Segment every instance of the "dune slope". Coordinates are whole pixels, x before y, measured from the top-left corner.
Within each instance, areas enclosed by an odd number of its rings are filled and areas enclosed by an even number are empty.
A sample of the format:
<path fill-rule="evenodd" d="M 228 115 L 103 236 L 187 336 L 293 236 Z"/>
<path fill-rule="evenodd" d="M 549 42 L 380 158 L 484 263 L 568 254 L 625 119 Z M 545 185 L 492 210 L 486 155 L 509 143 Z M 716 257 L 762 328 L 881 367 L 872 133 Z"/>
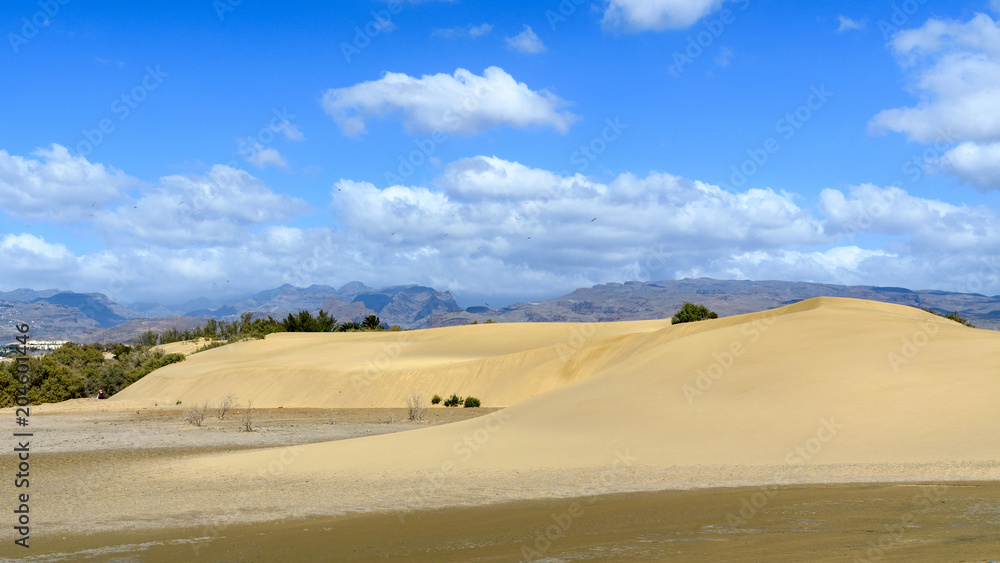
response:
<path fill-rule="evenodd" d="M 848 299 L 818 298 L 767 312 L 676 326 L 635 324 L 639 331 L 592 339 L 567 358 L 589 375 L 480 419 L 402 433 L 300 447 L 286 471 L 305 474 L 343 470 L 423 469 L 446 472 L 458 469 L 598 467 L 624 463 L 635 466 L 872 464 L 1000 461 L 1000 333 L 968 328 L 910 307 Z M 213 470 L 254 471 L 275 461 L 275 451 L 260 451 L 201 460 Z M 461 327 L 440 338 L 463 335 L 480 327 Z"/>
<path fill-rule="evenodd" d="M 630 353 L 641 336 L 669 326 L 670 319 L 616 323 L 539 323 L 491 324 L 412 331 L 368 333 L 276 333 L 261 341 L 246 341 L 194 354 L 182 362 L 161 368 L 112 397 L 111 401 L 197 404 L 206 401 L 214 403 L 227 394 L 234 394 L 240 402 L 252 401 L 255 407 L 312 407 L 319 408 L 402 407 L 413 392 L 422 394 L 426 402 L 435 394 L 445 397 L 453 393 L 480 398 L 484 406 L 507 406 L 590 375 Z"/>

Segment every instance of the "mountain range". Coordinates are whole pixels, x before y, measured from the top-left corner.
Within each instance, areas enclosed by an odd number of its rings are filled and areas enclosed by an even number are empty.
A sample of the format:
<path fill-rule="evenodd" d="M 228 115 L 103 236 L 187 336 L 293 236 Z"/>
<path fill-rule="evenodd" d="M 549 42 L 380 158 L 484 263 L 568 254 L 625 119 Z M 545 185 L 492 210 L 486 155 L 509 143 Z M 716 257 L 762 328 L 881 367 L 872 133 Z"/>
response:
<path fill-rule="evenodd" d="M 0 293 L 0 338 L 4 342 L 13 341 L 15 322 L 29 322 L 33 339 L 115 342 L 127 342 L 147 330 L 192 329 L 208 319 L 234 320 L 244 313 L 281 318 L 292 312 L 325 310 L 340 321 L 358 321 L 374 313 L 387 324 L 410 328 L 436 327 L 481 322 L 601 322 L 669 318 L 686 301 L 703 304 L 723 317 L 765 310 L 819 296 L 850 297 L 912 306 L 942 313 L 957 312 L 981 328 L 1000 330 L 1000 296 L 873 286 L 849 286 L 803 282 L 723 280 L 702 278 L 649 282 L 608 283 L 579 289 L 560 297 L 492 309 L 487 306 L 460 307 L 449 292 L 418 285 L 400 285 L 376 289 L 354 281 L 337 289 L 323 284 L 300 288 L 288 284 L 224 304 L 200 298 L 173 305 L 144 302 L 122 305 L 99 293 L 77 293 L 68 291 L 19 289 Z"/>

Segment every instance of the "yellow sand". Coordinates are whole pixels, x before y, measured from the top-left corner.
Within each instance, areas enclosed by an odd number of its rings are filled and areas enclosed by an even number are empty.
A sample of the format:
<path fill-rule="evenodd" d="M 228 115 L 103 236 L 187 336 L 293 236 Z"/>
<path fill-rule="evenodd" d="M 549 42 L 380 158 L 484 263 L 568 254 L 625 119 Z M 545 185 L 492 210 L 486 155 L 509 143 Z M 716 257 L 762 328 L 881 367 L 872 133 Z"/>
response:
<path fill-rule="evenodd" d="M 414 431 L 301 447 L 283 469 L 295 475 L 344 470 L 426 469 L 446 474 L 461 469 L 610 467 L 614 464 L 638 466 L 876 464 L 1000 461 L 1000 333 L 971 329 L 910 307 L 842 298 L 818 298 L 767 312 L 673 326 L 668 320 L 590 325 L 582 341 L 569 342 L 572 331 L 587 325 L 543 324 L 482 325 L 392 334 L 304 335 L 286 334 L 206 352 L 152 374 L 117 396 L 129 400 L 152 400 L 159 397 L 213 398 L 227 391 L 263 401 L 269 396 L 284 406 L 398 406 L 410 391 L 475 394 L 491 405 L 513 405 L 488 417 Z M 255 471 L 276 459 L 273 450 L 199 460 L 205 470 Z M 410 340 L 369 383 L 355 389 L 349 378 L 404 336 Z"/>
<path fill-rule="evenodd" d="M 636 337 L 671 325 L 668 320 L 611 323 L 552 323 L 488 324 L 415 331 L 364 333 L 278 333 L 261 340 L 236 343 L 191 355 L 183 362 L 161 368 L 114 396 L 111 401 L 198 404 L 232 394 L 242 403 L 250 399 L 257 408 L 304 407 L 324 408 L 403 407 L 408 397 L 416 391 L 428 402 L 435 393 L 445 398 L 453 393 L 480 398 L 483 406 L 506 406 L 590 375 L 629 353 Z M 181 342 L 165 345 L 166 352 L 186 352 Z"/>
<path fill-rule="evenodd" d="M 211 340 L 206 338 L 199 338 L 199 339 L 180 341 L 154 346 L 153 350 L 161 351 L 167 354 L 174 353 L 178 353 L 187 355 L 193 353 L 199 348 L 211 342 Z"/>

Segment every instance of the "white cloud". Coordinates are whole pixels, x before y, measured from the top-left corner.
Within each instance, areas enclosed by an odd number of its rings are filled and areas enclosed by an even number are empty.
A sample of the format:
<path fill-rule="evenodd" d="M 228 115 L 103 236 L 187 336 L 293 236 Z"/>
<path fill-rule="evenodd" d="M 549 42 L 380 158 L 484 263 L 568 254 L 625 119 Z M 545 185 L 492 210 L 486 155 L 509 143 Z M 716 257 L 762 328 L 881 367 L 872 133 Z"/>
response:
<path fill-rule="evenodd" d="M 308 205 L 298 199 L 274 193 L 259 180 L 244 171 L 217 164 L 205 175 L 175 175 L 161 178 L 159 187 L 145 189 L 143 195 L 130 205 L 122 206 L 110 214 L 99 216 L 97 223 L 110 237 L 118 233 L 127 233 L 132 238 L 167 247 L 185 245 L 234 243 L 246 237 L 251 227 L 290 219 L 308 210 Z"/>
<path fill-rule="evenodd" d="M 18 266 L 18 256 L 25 257 L 32 261 L 36 261 L 42 264 L 46 263 L 61 262 L 74 257 L 63 244 L 49 244 L 40 237 L 29 234 L 14 235 L 8 233 L 0 242 L 0 249 L 6 265 Z"/>
<path fill-rule="evenodd" d="M 544 280 L 543 294 L 602 282 L 704 275 L 727 278 L 798 279 L 834 283 L 887 284 L 978 291 L 969 281 L 984 280 L 993 293 L 1000 292 L 1000 270 L 993 277 L 980 275 L 983 256 L 1000 256 L 1000 215 L 994 208 L 959 206 L 911 195 L 899 188 L 862 185 L 848 191 L 826 190 L 816 211 L 798 207 L 798 195 L 759 188 L 735 193 L 716 186 L 661 173 L 638 177 L 627 173 L 606 184 L 580 175 L 566 176 L 493 157 L 480 156 L 449 163 L 434 188 L 396 185 L 380 189 L 370 183 L 343 180 L 333 189 L 331 209 L 353 238 L 376 246 L 364 271 L 411 267 L 423 276 L 419 282 L 489 294 L 508 294 L 515 286 L 523 299 L 527 280 Z M 863 244 L 861 239 L 877 239 L 874 246 Z"/>
<path fill-rule="evenodd" d="M 1000 141 L 983 145 L 972 142 L 964 142 L 949 150 L 941 159 L 941 165 L 949 172 L 968 183 L 984 189 L 1000 189 Z"/>
<path fill-rule="evenodd" d="M 275 131 L 283 133 L 287 139 L 295 141 L 303 141 L 305 138 L 300 129 L 294 124 L 289 121 L 284 121 L 277 125 Z"/>
<path fill-rule="evenodd" d="M 483 23 L 478 26 L 471 26 L 468 31 L 469 36 L 474 38 L 490 34 L 493 28 L 493 25 L 487 23 Z"/>
<path fill-rule="evenodd" d="M 517 82 L 501 68 L 489 66 L 480 77 L 464 69 L 457 69 L 453 75 L 442 74 L 427 75 L 417 78 L 399 73 L 387 73 L 379 80 L 361 83 L 347 88 L 331 89 L 325 93 L 322 102 L 324 109 L 340 126 L 344 134 L 354 136 L 366 132 L 366 119 L 398 113 L 408 133 L 427 133 L 435 131 L 466 134 L 474 134 L 503 125 L 520 128 L 535 126 L 552 128 L 564 133 L 578 117 L 561 109 L 568 103 L 546 90 L 533 91 L 526 84 Z"/>
<path fill-rule="evenodd" d="M 544 52 L 546 49 L 540 38 L 536 35 L 530 26 L 525 25 L 523 30 L 520 34 L 504 39 L 508 48 L 514 51 L 525 54 L 536 54 Z"/>
<path fill-rule="evenodd" d="M 820 224 L 792 202 L 792 196 L 762 189 L 733 194 L 717 187 L 664 174 L 652 174 L 642 179 L 626 173 L 607 185 L 577 175 L 569 177 L 492 157 L 478 157 L 449 164 L 439 182 L 444 192 L 421 187 L 395 186 L 379 189 L 369 183 L 341 180 L 333 194 L 333 209 L 337 217 L 359 235 L 374 240 L 390 239 L 418 247 L 432 246 L 446 253 L 482 247 L 487 255 L 511 260 L 542 271 L 557 264 L 578 271 L 608 269 L 628 258 L 635 260 L 655 244 L 679 255 L 694 255 L 702 252 L 748 250 L 780 244 L 813 244 L 825 241 Z"/>
<path fill-rule="evenodd" d="M 84 157 L 72 156 L 64 146 L 54 144 L 46 149 L 38 149 L 30 154 L 41 159 L 33 159 L 9 154 L 0 148 L 0 208 L 14 215 L 27 218 L 51 220 L 60 223 L 73 223 L 87 218 L 98 209 L 117 199 L 128 190 L 142 184 L 138 180 L 110 167 L 91 163 Z"/>
<path fill-rule="evenodd" d="M 907 237 L 907 243 L 920 252 L 942 253 L 953 252 L 1000 252 L 1000 216 L 995 208 L 958 206 L 937 200 L 916 197 L 897 187 L 882 188 L 867 183 L 851 188 L 848 196 L 838 190 L 828 189 L 821 192 L 820 211 L 828 217 L 825 227 L 830 234 L 849 235 L 866 232 Z"/>
<path fill-rule="evenodd" d="M 923 143 L 937 142 L 946 145 L 966 141 L 949 152 L 950 156 L 939 164 L 965 180 L 980 186 L 995 186 L 1000 183 L 1000 176 L 989 178 L 982 176 L 992 168 L 976 159 L 976 155 L 990 154 L 990 144 L 1000 141 L 1000 48 L 1000 26 L 986 14 L 979 13 L 966 23 L 932 19 L 920 28 L 901 31 L 893 39 L 891 45 L 900 60 L 900 65 L 911 73 L 914 84 L 911 90 L 920 98 L 916 106 L 885 110 L 876 115 L 868 124 L 873 132 L 893 131 L 906 134 L 910 139 Z"/>
<path fill-rule="evenodd" d="M 487 35 L 492 32 L 493 25 L 486 23 L 475 26 L 470 26 L 447 28 L 443 29 L 439 28 L 432 30 L 432 36 L 448 39 L 454 39 L 464 37 L 476 38 Z"/>
<path fill-rule="evenodd" d="M 885 110 L 872 119 L 871 126 L 875 131 L 886 130 L 900 132 L 919 142 L 930 142 L 940 137 L 942 132 L 950 132 L 958 138 L 980 141 L 1000 140 L 1000 106 L 995 101 L 1000 98 L 1000 27 L 986 14 L 977 14 L 971 21 L 964 23 L 929 20 L 923 27 L 898 33 L 892 41 L 892 47 L 900 57 L 901 66 L 915 71 L 913 91 L 921 98 L 916 107 Z"/>
<path fill-rule="evenodd" d="M 272 147 L 265 148 L 259 142 L 250 149 L 249 153 L 245 155 L 245 159 L 250 163 L 259 168 L 263 168 L 268 165 L 278 166 L 286 169 L 289 165 L 276 149 Z"/>
<path fill-rule="evenodd" d="M 248 173 L 219 165 L 202 174 L 166 176 L 157 187 L 144 186 L 137 200 L 99 215 L 94 223 L 113 249 L 75 254 L 61 243 L 32 234 L 8 234 L 0 239 L 0 255 L 8 279 L 31 279 L 35 284 L 84 291 L 100 291 L 121 299 L 169 299 L 243 293 L 281 285 L 339 284 L 359 278 L 370 284 L 420 283 L 457 292 L 511 299 L 550 297 L 573 288 L 611 281 L 648 280 L 703 275 L 726 278 L 787 279 L 1000 293 L 1000 209 L 959 205 L 915 196 L 899 188 L 864 184 L 844 190 L 824 190 L 815 209 L 799 207 L 799 195 L 765 188 L 736 191 L 659 172 L 639 176 L 625 172 L 608 182 L 536 168 L 492 156 L 479 156 L 448 163 L 433 184 L 378 187 L 368 182 L 344 179 L 331 188 L 331 210 L 337 226 L 300 228 L 288 223 L 309 207 L 297 199 L 275 193 Z"/>
<path fill-rule="evenodd" d="M 838 16 L 839 22 L 838 33 L 842 33 L 846 31 L 855 30 L 864 30 L 867 21 L 864 19 L 857 21 L 841 15 Z"/>
<path fill-rule="evenodd" d="M 681 29 L 689 27 L 705 16 L 719 9 L 725 0 L 609 0 L 603 19 L 604 26 L 612 28 L 620 28 L 636 32 L 640 31 L 674 29 Z"/>

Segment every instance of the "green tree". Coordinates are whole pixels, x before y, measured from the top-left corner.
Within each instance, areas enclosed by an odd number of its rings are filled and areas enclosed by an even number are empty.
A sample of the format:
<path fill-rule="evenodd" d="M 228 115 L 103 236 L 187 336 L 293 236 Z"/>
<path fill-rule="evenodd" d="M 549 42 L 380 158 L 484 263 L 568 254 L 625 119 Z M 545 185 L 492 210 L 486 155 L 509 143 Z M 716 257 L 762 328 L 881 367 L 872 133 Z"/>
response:
<path fill-rule="evenodd" d="M 672 317 L 672 324 L 677 324 L 682 323 L 699 321 L 707 319 L 713 319 L 718 318 L 717 314 L 708 310 L 704 305 L 696 305 L 689 302 L 685 302 L 681 309 Z"/>
<path fill-rule="evenodd" d="M 381 321 L 379 317 L 373 314 L 367 316 L 362 323 L 363 328 L 370 330 L 374 330 L 378 329 L 381 325 Z"/>
<path fill-rule="evenodd" d="M 159 338 L 156 332 L 150 331 L 145 331 L 139 336 L 134 340 L 135 345 L 141 347 L 148 348 L 156 345 Z"/>
<path fill-rule="evenodd" d="M 296 315 L 290 313 L 286 319 L 282 322 L 283 328 L 289 332 L 330 332 L 335 328 L 337 320 L 329 315 L 326 311 L 320 309 L 318 313 L 317 317 L 313 317 L 309 311 L 303 310 Z"/>

